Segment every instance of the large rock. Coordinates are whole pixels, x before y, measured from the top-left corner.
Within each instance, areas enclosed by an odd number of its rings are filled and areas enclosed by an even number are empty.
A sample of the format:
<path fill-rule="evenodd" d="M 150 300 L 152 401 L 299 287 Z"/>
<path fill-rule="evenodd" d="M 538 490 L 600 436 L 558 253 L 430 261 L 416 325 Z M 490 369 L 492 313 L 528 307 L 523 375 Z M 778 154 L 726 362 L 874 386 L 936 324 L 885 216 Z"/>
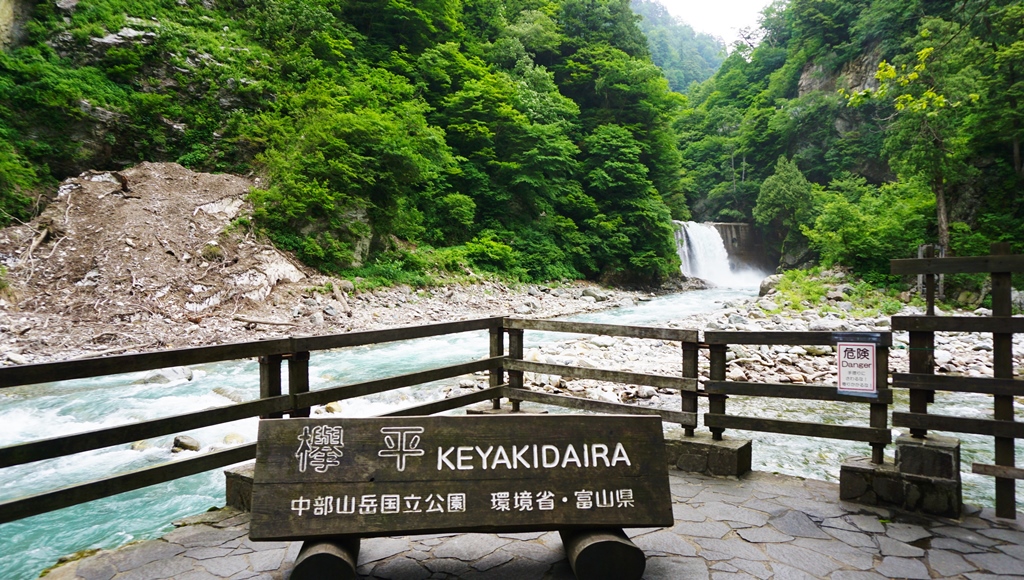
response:
<path fill-rule="evenodd" d="M 766 277 L 760 282 L 759 296 L 765 296 L 771 291 L 775 289 L 779 282 L 782 278 L 782 274 L 777 274 Z"/>
<path fill-rule="evenodd" d="M 191 451 L 198 451 L 201 447 L 199 441 L 192 437 L 183 435 L 175 436 L 172 449 L 172 452 L 178 452 L 186 450 Z"/>

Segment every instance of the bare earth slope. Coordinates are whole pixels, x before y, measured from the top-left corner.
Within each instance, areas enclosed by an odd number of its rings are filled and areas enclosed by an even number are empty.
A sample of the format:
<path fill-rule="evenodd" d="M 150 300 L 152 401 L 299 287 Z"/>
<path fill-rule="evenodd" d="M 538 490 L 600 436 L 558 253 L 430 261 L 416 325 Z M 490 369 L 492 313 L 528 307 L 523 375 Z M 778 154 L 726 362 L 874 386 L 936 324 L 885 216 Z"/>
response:
<path fill-rule="evenodd" d="M 556 290 L 529 288 L 514 291 L 500 284 L 482 280 L 479 284 L 421 291 L 405 287 L 362 294 L 352 292 L 349 283 L 319 275 L 233 221 L 251 211 L 245 196 L 254 183 L 244 177 L 195 173 L 175 163 L 145 163 L 121 172 L 88 172 L 61 183 L 56 200 L 34 221 L 0 230 L 0 262 L 6 267 L 9 286 L 0 299 L 0 364 L 22 364 L 80 357 L 262 339 L 268 337 L 324 334 L 497 315 L 556 315 L 607 306 L 635 297 L 630 293 L 598 291 L 598 300 L 581 296 L 586 284 Z"/>

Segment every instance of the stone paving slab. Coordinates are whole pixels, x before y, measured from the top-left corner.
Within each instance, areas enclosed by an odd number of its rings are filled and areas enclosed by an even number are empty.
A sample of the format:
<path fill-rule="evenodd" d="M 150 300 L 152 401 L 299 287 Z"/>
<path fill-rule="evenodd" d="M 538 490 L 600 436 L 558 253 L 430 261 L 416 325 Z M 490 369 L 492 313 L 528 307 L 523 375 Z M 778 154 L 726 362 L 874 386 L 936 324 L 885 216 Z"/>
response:
<path fill-rule="evenodd" d="M 667 529 L 649 528 L 626 531 L 647 555 L 646 580 L 810 579 L 867 580 L 891 578 L 1024 579 L 1024 520 L 997 519 L 992 510 L 969 509 L 961 521 L 898 513 L 885 509 L 838 501 L 838 486 L 830 483 L 756 472 L 740 478 L 720 478 L 674 471 L 669 473 L 677 524 Z M 46 573 L 49 580 L 159 580 L 283 580 L 288 578 L 301 544 L 297 542 L 252 542 L 247 538 L 249 515 L 226 507 L 175 522 L 177 528 L 163 537 L 63 562 Z M 364 578 L 387 580 L 425 580 L 455 578 L 470 580 L 536 579 L 567 580 L 574 578 L 557 532 L 515 534 L 454 534 L 364 539 L 357 571 Z"/>

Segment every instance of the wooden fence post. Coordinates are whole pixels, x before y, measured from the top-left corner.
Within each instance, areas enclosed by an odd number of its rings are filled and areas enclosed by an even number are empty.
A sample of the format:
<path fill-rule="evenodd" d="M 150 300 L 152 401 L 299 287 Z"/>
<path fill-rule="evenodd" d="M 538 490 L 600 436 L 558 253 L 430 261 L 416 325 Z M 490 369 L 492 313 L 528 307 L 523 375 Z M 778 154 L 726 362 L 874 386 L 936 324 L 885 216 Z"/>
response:
<path fill-rule="evenodd" d="M 499 357 L 504 355 L 504 336 L 505 330 L 502 325 L 489 329 L 489 357 Z M 495 388 L 505 383 L 505 374 L 503 368 L 489 370 L 489 388 Z M 500 397 L 492 400 L 492 408 L 496 410 L 500 408 L 501 401 Z"/>
<path fill-rule="evenodd" d="M 888 369 L 889 347 L 876 345 L 876 374 L 875 378 L 878 398 L 884 401 L 892 401 L 887 395 L 889 391 L 888 378 Z M 869 423 L 871 427 L 886 429 L 888 425 L 888 419 L 889 403 L 884 402 L 870 404 L 870 416 Z M 882 464 L 884 460 L 885 443 L 871 443 L 872 451 L 872 462 L 876 464 Z"/>
<path fill-rule="evenodd" d="M 259 357 L 260 383 L 260 398 L 268 398 L 282 395 L 281 369 L 282 355 L 267 355 Z M 279 412 L 265 415 L 261 415 L 260 419 L 275 418 L 281 418 L 284 414 Z"/>
<path fill-rule="evenodd" d="M 710 344 L 709 349 L 710 366 L 709 377 L 710 381 L 724 381 L 726 378 L 726 359 L 727 345 L 721 344 Z M 712 414 L 719 414 L 724 415 L 726 412 L 726 395 L 722 394 L 709 394 L 709 412 Z M 711 427 L 710 430 L 714 440 L 722 440 L 724 428 L 718 427 Z"/>
<path fill-rule="evenodd" d="M 308 370 L 310 355 L 309 351 L 292 353 L 288 358 L 289 394 L 293 396 L 303 393 L 309 392 L 309 379 Z M 293 409 L 289 416 L 293 418 L 310 416 L 310 409 L 308 407 L 301 409 Z"/>
<path fill-rule="evenodd" d="M 523 340 L 524 336 L 524 330 L 520 329 L 508 329 L 509 341 L 509 358 L 516 360 L 523 360 L 524 354 Z M 508 373 L 508 383 L 510 388 L 517 389 L 524 389 L 523 375 L 523 371 L 514 371 L 510 370 Z M 519 412 L 521 399 L 516 399 L 509 396 L 513 412 Z"/>
<path fill-rule="evenodd" d="M 934 374 L 934 331 L 910 331 L 909 336 L 909 372 L 917 374 Z M 928 404 L 934 401 L 934 392 L 911 388 L 909 394 L 909 412 L 927 414 Z M 935 316 L 935 275 L 930 273 L 925 275 L 925 286 L 927 306 L 926 316 Z M 918 438 L 926 437 L 928 430 L 911 428 L 910 432 L 911 436 Z M 927 245 L 925 249 L 925 258 L 934 258 L 935 245 Z"/>
<path fill-rule="evenodd" d="M 996 379 L 1013 379 L 1013 333 L 993 333 L 993 374 Z M 993 272 L 991 276 L 992 282 L 992 316 L 1012 316 L 1011 272 Z M 995 477 L 995 493 L 996 515 L 1002 518 L 1016 518 L 1015 480 L 1010 478 Z M 994 440 L 996 465 L 1015 467 L 1015 439 L 1011 437 L 998 437 Z M 994 420 L 1014 421 L 1014 398 L 1008 395 L 994 395 Z M 1010 243 L 992 243 L 990 253 L 994 255 L 1011 255 Z"/>
<path fill-rule="evenodd" d="M 697 343 L 687 342 L 682 342 L 682 376 L 686 378 L 698 379 L 698 363 L 699 349 Z M 681 411 L 684 413 L 692 413 L 696 414 L 698 411 L 698 396 L 696 391 L 681 391 Z M 686 427 L 684 430 L 686 436 L 694 436 L 694 427 Z"/>

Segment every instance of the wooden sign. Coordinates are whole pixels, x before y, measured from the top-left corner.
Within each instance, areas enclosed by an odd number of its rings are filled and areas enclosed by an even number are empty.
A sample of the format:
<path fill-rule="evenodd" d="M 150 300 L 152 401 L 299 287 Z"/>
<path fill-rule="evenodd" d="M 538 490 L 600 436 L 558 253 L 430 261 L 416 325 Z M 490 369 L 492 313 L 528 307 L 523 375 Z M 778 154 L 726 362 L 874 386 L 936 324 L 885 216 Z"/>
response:
<path fill-rule="evenodd" d="M 838 370 L 838 378 L 837 391 L 841 393 L 873 397 L 877 397 L 875 345 L 871 343 L 845 343 L 841 342 L 837 344 Z"/>
<path fill-rule="evenodd" d="M 444 416 L 349 419 L 269 419 L 260 422 L 254 480 L 250 537 L 254 540 L 292 540 L 347 535 L 366 537 L 412 533 L 534 531 L 595 527 L 657 527 L 673 525 L 673 519 L 661 420 L 654 416 L 586 415 L 535 416 L 511 415 L 507 416 Z"/>

